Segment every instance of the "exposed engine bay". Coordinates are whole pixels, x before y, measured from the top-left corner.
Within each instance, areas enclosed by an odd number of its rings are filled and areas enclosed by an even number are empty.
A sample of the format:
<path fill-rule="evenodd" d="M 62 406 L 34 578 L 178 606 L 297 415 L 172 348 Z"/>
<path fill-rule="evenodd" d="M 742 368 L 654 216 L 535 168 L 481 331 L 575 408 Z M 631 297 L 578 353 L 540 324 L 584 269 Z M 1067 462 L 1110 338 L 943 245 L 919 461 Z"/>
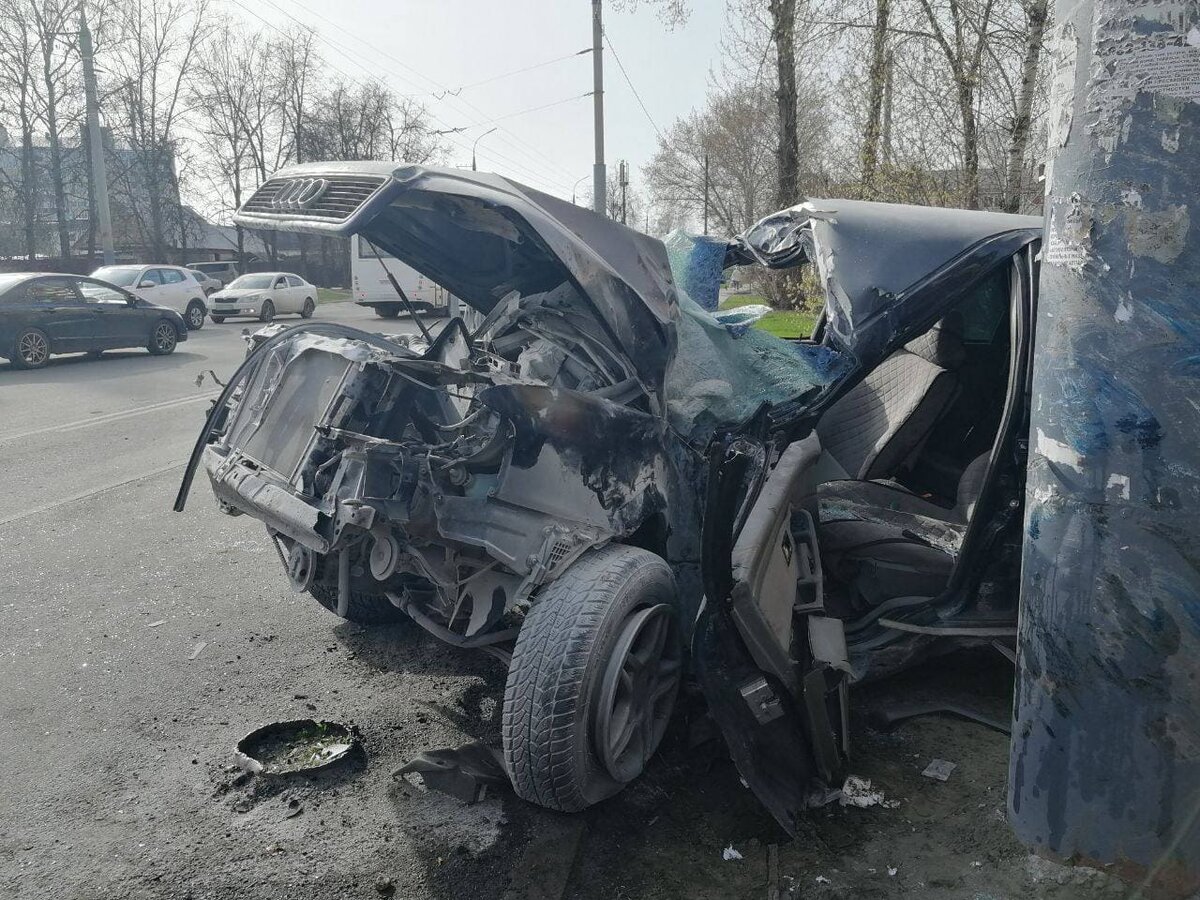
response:
<path fill-rule="evenodd" d="M 633 533 L 643 522 L 666 509 L 667 469 L 660 419 L 649 414 L 654 401 L 619 355 L 589 332 L 567 302 L 565 289 L 498 304 L 472 337 L 460 319 L 452 320 L 430 345 L 420 337 L 335 336 L 275 326 L 254 336 L 261 348 L 221 428 L 221 438 L 206 448 L 203 461 L 223 510 L 260 517 L 277 543 L 294 587 L 329 599 L 344 616 L 351 602 L 387 601 L 451 640 L 478 642 L 494 632 L 504 616 L 590 548 Z"/>

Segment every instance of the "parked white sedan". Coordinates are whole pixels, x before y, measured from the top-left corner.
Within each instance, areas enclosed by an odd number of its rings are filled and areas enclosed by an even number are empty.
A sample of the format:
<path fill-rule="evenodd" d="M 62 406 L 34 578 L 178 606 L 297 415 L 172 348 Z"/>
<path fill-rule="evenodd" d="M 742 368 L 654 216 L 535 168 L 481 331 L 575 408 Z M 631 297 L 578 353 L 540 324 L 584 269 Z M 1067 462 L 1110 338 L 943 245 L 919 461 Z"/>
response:
<path fill-rule="evenodd" d="M 190 331 L 202 328 L 208 307 L 205 291 L 196 274 L 186 268 L 168 265 L 117 265 L 103 267 L 93 272 L 91 276 L 125 289 L 152 304 L 173 309 L 182 315 Z"/>
<path fill-rule="evenodd" d="M 316 308 L 317 288 L 299 276 L 291 273 L 272 272 L 243 275 L 209 297 L 212 322 L 219 323 L 230 317 L 253 317 L 268 323 L 278 314 L 294 313 L 306 318 L 312 318 Z"/>

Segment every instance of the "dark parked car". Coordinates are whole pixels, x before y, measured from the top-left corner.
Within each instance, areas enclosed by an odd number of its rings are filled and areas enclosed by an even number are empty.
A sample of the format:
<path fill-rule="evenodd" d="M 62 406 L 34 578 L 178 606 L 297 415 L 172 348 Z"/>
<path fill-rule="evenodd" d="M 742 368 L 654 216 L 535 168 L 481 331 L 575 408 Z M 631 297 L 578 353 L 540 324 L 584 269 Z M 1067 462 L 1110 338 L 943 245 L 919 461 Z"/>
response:
<path fill-rule="evenodd" d="M 181 316 L 173 310 L 153 305 L 118 287 L 94 278 L 60 274 L 17 273 L 0 275 L 0 354 L 18 368 L 41 368 L 55 354 L 82 352 L 97 355 L 106 350 L 144 346 L 152 355 L 172 354 L 178 342 L 187 340 L 187 327 Z"/>
<path fill-rule="evenodd" d="M 324 163 L 291 169 L 263 184 L 236 217 L 242 226 L 360 236 L 436 281 L 485 317 L 473 331 L 454 318 L 433 338 L 382 336 L 329 324 L 270 329 L 231 380 L 200 437 L 175 508 L 181 508 L 193 470 L 203 465 L 222 510 L 263 519 L 293 585 L 342 617 L 369 623 L 406 617 L 454 646 L 485 649 L 509 664 L 502 730 L 505 763 L 518 795 L 547 807 L 575 811 L 612 795 L 640 774 L 662 738 L 683 673 L 693 671 L 746 782 L 790 831 L 820 783 L 838 785 L 846 765 L 848 684 L 882 676 L 950 644 L 991 648 L 1015 637 L 1029 390 L 1028 373 L 1042 221 L 1028 217 L 839 200 L 814 200 L 769 217 L 730 243 L 662 243 L 579 207 L 496 176 L 413 166 Z M 794 266 L 812 264 L 826 299 L 811 339 L 791 342 L 714 317 L 682 291 L 684 285 L 714 307 L 722 265 Z"/>

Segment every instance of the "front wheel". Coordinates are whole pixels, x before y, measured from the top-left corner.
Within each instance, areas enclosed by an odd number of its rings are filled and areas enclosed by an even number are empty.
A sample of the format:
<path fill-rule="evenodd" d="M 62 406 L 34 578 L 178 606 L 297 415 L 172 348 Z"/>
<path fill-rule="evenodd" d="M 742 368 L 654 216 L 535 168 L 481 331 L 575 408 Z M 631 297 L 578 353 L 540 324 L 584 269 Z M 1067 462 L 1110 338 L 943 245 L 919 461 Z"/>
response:
<path fill-rule="evenodd" d="M 44 367 L 48 362 L 50 355 L 50 343 L 47 335 L 38 328 L 29 328 L 20 332 L 17 336 L 9 356 L 11 363 L 15 368 L 28 369 L 36 369 Z"/>
<path fill-rule="evenodd" d="M 163 318 L 154 327 L 147 345 L 148 351 L 154 355 L 167 355 L 173 352 L 176 348 L 178 337 L 174 324 Z"/>
<path fill-rule="evenodd" d="M 205 309 L 202 303 L 198 300 L 193 300 L 187 307 L 184 317 L 188 329 L 193 331 L 198 330 L 203 326 L 205 318 Z"/>
<path fill-rule="evenodd" d="M 261 306 L 259 318 L 261 322 L 268 323 L 272 321 L 275 315 L 275 308 L 273 302 L 269 300 L 265 300 Z"/>
<path fill-rule="evenodd" d="M 301 311 L 301 317 L 307 319 L 313 317 L 315 310 L 315 301 L 311 298 L 306 298 Z"/>
<path fill-rule="evenodd" d="M 225 316 L 211 315 L 210 318 L 214 324 L 222 324 L 225 320 Z"/>
<path fill-rule="evenodd" d="M 647 551 L 616 544 L 586 554 L 540 593 L 519 632 L 507 678 L 503 714 L 504 757 L 517 794 L 528 801 L 559 811 L 578 811 L 614 795 L 641 774 L 667 729 L 682 674 L 683 656 L 674 579 L 665 560 Z"/>

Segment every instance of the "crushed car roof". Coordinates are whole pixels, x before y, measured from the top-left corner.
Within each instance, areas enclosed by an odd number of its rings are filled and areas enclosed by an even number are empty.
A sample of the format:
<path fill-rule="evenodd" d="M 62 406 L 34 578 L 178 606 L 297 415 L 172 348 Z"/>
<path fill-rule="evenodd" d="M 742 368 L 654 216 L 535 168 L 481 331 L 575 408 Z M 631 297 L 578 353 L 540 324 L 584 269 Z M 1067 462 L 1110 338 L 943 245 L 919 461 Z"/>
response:
<path fill-rule="evenodd" d="M 777 269 L 813 262 L 825 291 L 829 330 L 837 342 L 867 363 L 935 318 L 955 295 L 1026 245 L 1042 238 L 1043 221 L 1038 217 L 969 210 L 838 199 L 813 199 L 765 217 L 731 243 L 727 260 L 732 264 L 755 263 Z"/>

